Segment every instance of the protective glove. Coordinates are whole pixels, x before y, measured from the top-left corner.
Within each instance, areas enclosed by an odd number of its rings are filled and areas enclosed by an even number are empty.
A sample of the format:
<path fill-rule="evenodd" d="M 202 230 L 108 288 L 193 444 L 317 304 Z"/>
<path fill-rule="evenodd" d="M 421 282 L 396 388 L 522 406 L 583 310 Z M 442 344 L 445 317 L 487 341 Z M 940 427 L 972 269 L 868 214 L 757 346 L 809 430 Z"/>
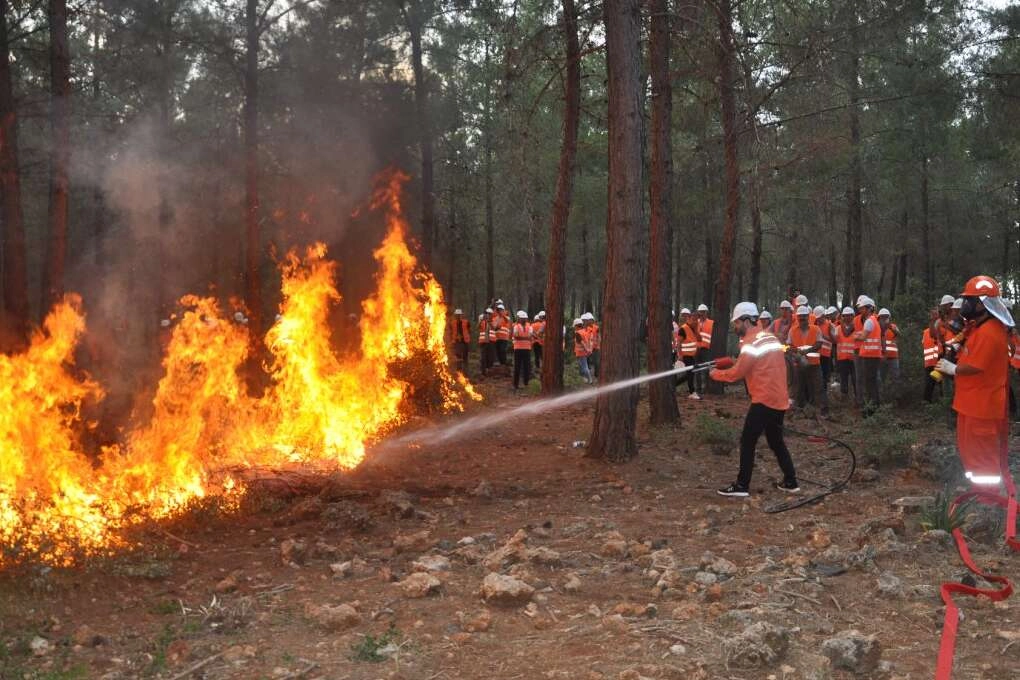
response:
<path fill-rule="evenodd" d="M 943 358 L 939 360 L 935 367 L 936 370 L 945 375 L 955 376 L 957 367 L 955 363 L 949 361 Z"/>
<path fill-rule="evenodd" d="M 731 357 L 725 356 L 719 358 L 715 360 L 715 369 L 724 370 L 731 368 L 734 364 L 734 361 Z"/>
<path fill-rule="evenodd" d="M 685 365 L 682 360 L 677 360 L 674 365 L 674 370 L 680 371 L 684 372 L 690 369 L 691 367 Z"/>

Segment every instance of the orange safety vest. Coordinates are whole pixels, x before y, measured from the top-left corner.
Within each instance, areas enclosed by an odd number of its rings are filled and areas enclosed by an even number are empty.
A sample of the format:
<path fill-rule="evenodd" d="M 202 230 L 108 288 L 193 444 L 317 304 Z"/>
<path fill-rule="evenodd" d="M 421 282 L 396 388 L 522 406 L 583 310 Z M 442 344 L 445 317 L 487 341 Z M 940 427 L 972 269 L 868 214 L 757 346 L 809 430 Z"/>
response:
<path fill-rule="evenodd" d="M 501 313 L 497 313 L 494 320 L 494 325 L 496 340 L 510 340 L 510 322 L 508 317 Z"/>
<path fill-rule="evenodd" d="M 837 330 L 836 355 L 837 361 L 854 360 L 855 354 L 856 342 L 854 338 L 854 332 L 852 329 L 849 333 L 845 332 L 843 325 L 839 324 Z"/>
<path fill-rule="evenodd" d="M 544 343 L 544 333 L 546 325 L 546 321 L 537 321 L 532 324 L 532 332 L 535 344 L 542 346 Z"/>
<path fill-rule="evenodd" d="M 688 324 L 684 324 L 680 329 L 680 352 L 682 357 L 692 357 L 696 356 L 698 344 L 698 333 Z"/>
<path fill-rule="evenodd" d="M 806 331 L 802 331 L 799 325 L 793 326 L 790 331 L 790 337 L 791 345 L 798 349 L 813 348 L 818 343 L 820 331 L 817 326 L 809 325 Z M 820 365 L 820 354 L 813 351 L 809 351 L 806 356 L 809 365 Z"/>
<path fill-rule="evenodd" d="M 478 322 L 478 340 L 479 344 L 487 344 L 489 341 L 489 336 L 490 332 L 488 319 L 483 319 Z"/>
<path fill-rule="evenodd" d="M 924 367 L 929 368 L 933 367 L 937 364 L 939 357 L 939 345 L 930 333 L 930 329 L 926 328 L 922 335 L 922 346 Z"/>
<path fill-rule="evenodd" d="M 514 324 L 513 329 L 513 350 L 530 350 L 533 344 L 532 335 L 532 328 L 530 324 L 526 322 L 522 324 L 519 322 Z"/>
<path fill-rule="evenodd" d="M 449 333 L 450 331 L 451 342 L 460 342 L 469 343 L 470 331 L 469 322 L 463 318 L 459 320 L 455 318 L 450 320 L 450 324 Z"/>
<path fill-rule="evenodd" d="M 832 331 L 832 326 L 831 322 L 823 317 L 822 321 L 816 325 L 820 332 L 822 345 L 821 346 L 820 353 L 822 357 L 831 357 L 832 353 L 833 345 L 831 337 Z"/>
<path fill-rule="evenodd" d="M 601 339 L 600 336 L 600 330 L 597 323 L 593 323 L 589 326 L 586 329 L 591 350 L 594 351 L 600 350 Z"/>
<path fill-rule="evenodd" d="M 588 356 L 590 353 L 590 348 L 587 336 L 583 329 L 576 329 L 574 336 L 574 353 L 576 357 Z"/>
<path fill-rule="evenodd" d="M 863 323 L 861 314 L 857 313 L 854 318 L 854 330 L 855 334 L 861 332 L 863 329 Z M 863 341 L 859 340 L 855 340 L 855 349 L 859 356 Z"/>
<path fill-rule="evenodd" d="M 898 358 L 898 348 L 896 340 L 896 337 L 891 328 L 887 328 L 885 335 L 885 359 L 893 359 Z"/>
<path fill-rule="evenodd" d="M 711 319 L 706 318 L 700 322 L 699 329 L 699 334 L 700 338 L 698 344 L 698 348 L 707 349 L 710 347 L 714 321 Z"/>
<path fill-rule="evenodd" d="M 863 358 L 882 358 L 882 334 L 877 319 L 868 318 L 873 321 L 873 328 L 871 332 L 867 334 L 861 342 L 860 349 L 860 356 Z M 861 321 L 861 333 L 863 331 L 864 321 Z"/>

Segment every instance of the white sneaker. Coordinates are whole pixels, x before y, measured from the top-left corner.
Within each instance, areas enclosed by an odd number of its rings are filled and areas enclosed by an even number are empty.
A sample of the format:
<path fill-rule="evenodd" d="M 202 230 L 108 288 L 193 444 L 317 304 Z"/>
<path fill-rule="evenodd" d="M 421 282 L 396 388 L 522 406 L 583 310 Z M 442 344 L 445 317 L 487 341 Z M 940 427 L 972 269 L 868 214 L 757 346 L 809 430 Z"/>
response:
<path fill-rule="evenodd" d="M 691 400 L 701 400 L 701 397 L 697 392 L 690 394 L 688 398 Z"/>

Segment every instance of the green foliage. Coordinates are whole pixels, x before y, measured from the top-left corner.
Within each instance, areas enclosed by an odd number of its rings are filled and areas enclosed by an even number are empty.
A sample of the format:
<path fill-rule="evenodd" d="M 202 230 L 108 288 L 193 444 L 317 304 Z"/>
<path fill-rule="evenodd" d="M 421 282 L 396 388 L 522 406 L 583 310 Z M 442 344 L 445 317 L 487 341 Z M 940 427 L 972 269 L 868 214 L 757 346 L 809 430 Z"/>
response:
<path fill-rule="evenodd" d="M 956 529 L 964 527 L 973 509 L 973 502 L 969 500 L 954 506 L 953 501 L 955 494 L 948 488 L 937 494 L 933 503 L 922 510 L 920 517 L 920 526 L 926 530 L 942 530 L 950 533 Z"/>
<path fill-rule="evenodd" d="M 378 636 L 370 634 L 366 634 L 362 640 L 352 648 L 353 660 L 366 662 L 379 663 L 387 660 L 388 656 L 380 653 L 385 648 L 389 645 L 397 642 L 401 636 L 400 632 L 396 627 L 391 624 L 390 628 L 386 631 Z"/>
<path fill-rule="evenodd" d="M 888 404 L 881 407 L 860 426 L 854 429 L 854 450 L 861 464 L 902 465 L 909 461 L 917 440 L 917 436 L 907 417 L 902 417 Z"/>
<path fill-rule="evenodd" d="M 694 441 L 707 446 L 716 454 L 724 455 L 730 452 L 736 444 L 738 437 L 738 430 L 722 419 L 705 414 L 699 414 L 695 419 L 692 429 L 692 434 Z"/>

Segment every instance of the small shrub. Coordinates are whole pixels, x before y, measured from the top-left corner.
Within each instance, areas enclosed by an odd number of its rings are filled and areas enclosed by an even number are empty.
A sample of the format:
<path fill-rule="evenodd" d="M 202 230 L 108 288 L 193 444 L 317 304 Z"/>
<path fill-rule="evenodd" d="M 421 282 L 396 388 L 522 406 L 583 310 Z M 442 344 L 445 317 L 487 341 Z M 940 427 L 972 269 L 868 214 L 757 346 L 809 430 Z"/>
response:
<path fill-rule="evenodd" d="M 696 417 L 692 430 L 692 434 L 696 442 L 706 445 L 715 453 L 719 455 L 724 455 L 730 452 L 736 443 L 739 435 L 737 429 L 720 419 L 705 414 L 701 414 Z"/>
<path fill-rule="evenodd" d="M 908 462 L 918 438 L 912 427 L 895 416 L 891 406 L 883 405 L 863 423 L 866 425 L 858 430 L 864 437 L 855 442 L 854 450 L 865 464 L 893 465 L 901 465 Z"/>
<path fill-rule="evenodd" d="M 353 647 L 353 660 L 374 663 L 379 663 L 387 660 L 388 654 L 382 653 L 384 649 L 398 640 L 400 636 L 400 631 L 395 627 L 391 625 L 389 629 L 377 637 L 370 634 L 365 635 L 362 641 Z"/>
<path fill-rule="evenodd" d="M 937 494 L 933 503 L 922 510 L 920 517 L 920 526 L 926 530 L 940 530 L 951 533 L 956 529 L 961 528 L 966 524 L 973 507 L 972 501 L 966 501 L 953 507 L 953 500 L 955 496 L 949 488 Z"/>

